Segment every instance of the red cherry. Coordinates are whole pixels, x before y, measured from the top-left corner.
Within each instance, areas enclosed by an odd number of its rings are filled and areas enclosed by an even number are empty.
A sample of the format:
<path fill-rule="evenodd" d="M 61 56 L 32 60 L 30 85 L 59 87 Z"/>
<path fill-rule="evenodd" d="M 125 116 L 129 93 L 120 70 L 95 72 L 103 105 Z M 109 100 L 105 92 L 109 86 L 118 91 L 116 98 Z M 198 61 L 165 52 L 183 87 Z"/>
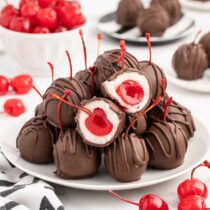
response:
<path fill-rule="evenodd" d="M 12 116 L 16 117 L 24 113 L 26 109 L 24 103 L 19 99 L 10 99 L 6 101 L 4 105 L 4 112 L 0 112 L 2 113 L 6 113 Z"/>
<path fill-rule="evenodd" d="M 1 14 L 2 15 L 17 15 L 18 14 L 18 10 L 12 5 L 9 4 L 7 5 L 2 9 Z"/>
<path fill-rule="evenodd" d="M 29 92 L 32 88 L 33 79 L 32 78 L 30 75 L 21 75 L 14 77 L 11 81 L 11 85 L 14 91 L 18 94 L 25 94 Z"/>
<path fill-rule="evenodd" d="M 85 123 L 86 126 L 88 130 L 92 133 L 97 136 L 103 136 L 108 134 L 112 131 L 113 127 L 113 125 L 108 119 L 106 114 L 104 110 L 100 108 L 95 108 L 92 113 L 86 118 Z"/>
<path fill-rule="evenodd" d="M 4 95 L 8 92 L 9 86 L 9 82 L 7 78 L 2 75 L 0 75 L 0 95 Z"/>
<path fill-rule="evenodd" d="M 126 80 L 119 85 L 116 90 L 117 93 L 125 103 L 133 106 L 134 105 L 139 104 L 142 100 L 144 96 L 144 90 L 140 84 L 135 81 L 131 80 Z"/>
<path fill-rule="evenodd" d="M 43 8 L 45 9 L 40 9 L 37 15 L 37 22 L 39 25 L 39 26 L 48 28 L 48 29 L 53 31 L 54 30 L 57 28 L 58 24 L 58 19 L 56 11 L 52 8 Z"/>
<path fill-rule="evenodd" d="M 33 33 L 38 34 L 49 34 L 50 32 L 50 30 L 49 29 L 45 27 L 40 27 L 38 26 L 34 28 Z"/>
<path fill-rule="evenodd" d="M 40 6 L 43 7 L 53 7 L 57 5 L 58 3 L 64 1 L 62 0 L 38 0 Z"/>
<path fill-rule="evenodd" d="M 10 24 L 10 29 L 18 32 L 28 33 L 30 30 L 30 25 L 31 27 L 30 20 L 28 18 L 20 17 L 17 17 L 13 18 Z"/>
<path fill-rule="evenodd" d="M 20 9 L 23 5 L 30 3 L 34 3 L 38 4 L 38 0 L 21 0 L 19 4 Z"/>
<path fill-rule="evenodd" d="M 195 195 L 191 196 L 190 196 L 180 201 L 180 203 L 178 205 L 178 210 L 206 210 L 206 205 L 205 201 L 202 197 Z"/>
<path fill-rule="evenodd" d="M 65 32 L 69 30 L 65 27 L 61 26 L 60 26 L 54 31 L 57 32 Z"/>

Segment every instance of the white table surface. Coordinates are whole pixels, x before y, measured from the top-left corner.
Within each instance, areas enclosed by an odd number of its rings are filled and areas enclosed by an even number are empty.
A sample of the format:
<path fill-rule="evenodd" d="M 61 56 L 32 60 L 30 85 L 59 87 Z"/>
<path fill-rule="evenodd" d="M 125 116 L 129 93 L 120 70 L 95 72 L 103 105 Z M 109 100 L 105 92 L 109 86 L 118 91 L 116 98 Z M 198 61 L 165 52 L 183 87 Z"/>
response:
<path fill-rule="evenodd" d="M 56 192 L 67 210 L 82 210 L 86 209 L 91 210 L 114 210 L 119 209 L 124 210 L 129 208 L 130 210 L 137 209 L 137 207 L 122 202 L 112 197 L 106 192 L 97 192 L 78 190 L 56 186 L 55 185 Z M 81 0 L 85 14 L 88 18 L 88 23 L 84 30 L 88 51 L 88 63 L 91 65 L 96 56 L 96 50 L 97 42 L 96 38 L 97 30 L 96 25 L 98 18 L 102 15 L 115 10 L 118 1 L 114 0 L 108 0 L 104 1 L 100 0 Z M 210 111 L 210 94 L 206 94 L 191 92 L 168 84 L 167 92 L 174 97 L 174 99 L 186 106 L 192 111 L 193 115 L 197 117 L 209 127 Z M 185 179 L 190 174 L 187 174 L 179 178 L 147 188 L 127 191 L 121 191 L 120 194 L 125 196 L 134 201 L 138 201 L 140 197 L 147 193 L 154 193 L 163 197 L 169 204 L 171 210 L 175 210 L 178 202 L 177 198 L 176 189 L 181 180 Z M 193 40 L 195 34 L 192 34 L 191 36 L 174 43 L 166 45 L 153 47 L 153 61 L 163 67 L 168 65 L 171 61 L 172 55 L 176 48 L 183 43 L 189 42 Z M 5 54 L 0 53 L 0 74 L 4 74 L 11 77 L 17 74 L 19 70 L 23 70 L 19 65 Z M 210 16 L 210 13 L 192 11 L 188 10 L 186 13 L 196 20 L 198 30 L 200 29 L 204 32 L 210 30 L 209 20 Z M 19 97 L 22 98 L 27 106 L 27 112 L 32 115 L 35 107 L 41 100 L 37 94 L 32 91 L 29 94 Z M 141 60 L 148 58 L 148 49 L 145 47 L 134 45 L 127 45 L 127 50 L 134 54 Z M 78 43 L 77 53 L 74 53 L 73 67 L 75 72 L 84 68 L 81 43 Z M 104 36 L 103 39 L 101 51 L 118 47 L 118 41 L 112 39 Z M 16 118 L 11 118 L 3 114 L 0 118 L 0 131 L 9 127 L 13 124 Z M 43 92 L 50 83 L 50 75 L 49 78 L 35 78 L 35 83 L 39 89 Z M 207 170 L 202 169 L 198 174 L 198 176 L 210 185 L 210 172 L 208 175 Z M 11 94 L 0 98 L 0 108 L 6 99 L 13 97 Z M 68 75 L 68 68 L 66 65 L 66 72 Z M 210 199 L 208 199 L 209 207 L 210 205 Z M 210 153 L 207 158 L 210 160 Z"/>

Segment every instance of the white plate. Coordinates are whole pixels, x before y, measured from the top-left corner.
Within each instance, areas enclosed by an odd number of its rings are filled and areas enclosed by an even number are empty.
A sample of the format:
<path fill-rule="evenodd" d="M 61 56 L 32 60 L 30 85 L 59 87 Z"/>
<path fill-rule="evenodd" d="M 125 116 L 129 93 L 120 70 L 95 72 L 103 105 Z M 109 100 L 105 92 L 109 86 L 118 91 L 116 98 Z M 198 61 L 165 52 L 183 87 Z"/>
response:
<path fill-rule="evenodd" d="M 123 28 L 123 27 L 116 22 L 115 13 L 116 12 L 113 12 L 101 17 L 98 23 L 98 27 L 101 32 L 111 37 L 118 39 L 123 39 L 127 41 L 133 42 L 141 44 L 145 44 L 147 43 L 145 37 L 142 37 L 138 27 Z M 162 37 L 151 37 L 151 43 L 156 44 L 162 44 L 172 42 L 180 39 L 184 37 L 193 33 L 193 30 L 196 22 L 184 14 L 183 13 L 181 18 L 177 23 L 172 26 L 168 28 Z"/>
<path fill-rule="evenodd" d="M 189 0 L 180 0 L 181 3 L 183 7 L 195 10 L 204 11 L 210 11 L 210 2 L 204 2 Z"/>
<path fill-rule="evenodd" d="M 1 146 L 3 152 L 10 162 L 25 172 L 39 178 L 50 182 L 69 187 L 81 189 L 94 190 L 105 190 L 109 189 L 118 190 L 123 190 L 139 188 L 156 184 L 172 179 L 181 175 L 189 171 L 190 170 L 203 160 L 210 147 L 209 140 L 209 135 L 207 130 L 203 124 L 200 121 L 196 120 L 197 131 L 194 138 L 190 139 L 189 145 L 184 164 L 176 169 L 166 171 L 158 170 L 147 169 L 143 176 L 141 180 L 135 182 L 127 183 L 120 183 L 114 180 L 102 169 L 99 174 L 94 177 L 88 179 L 80 180 L 64 180 L 59 178 L 54 175 L 55 168 L 55 164 L 41 165 L 36 165 L 25 161 L 19 156 L 19 152 L 16 148 L 16 137 L 23 122 L 19 122 L 18 124 L 13 127 L 9 129 L 5 129 L 4 133 L 0 133 L 0 138 L 4 140 Z"/>
<path fill-rule="evenodd" d="M 210 70 L 208 69 L 206 70 L 202 79 L 190 81 L 184 80 L 178 78 L 175 71 L 172 66 L 168 68 L 164 68 L 167 70 L 165 71 L 168 81 L 171 83 L 175 85 L 183 88 L 189 90 L 197 92 L 210 93 Z"/>

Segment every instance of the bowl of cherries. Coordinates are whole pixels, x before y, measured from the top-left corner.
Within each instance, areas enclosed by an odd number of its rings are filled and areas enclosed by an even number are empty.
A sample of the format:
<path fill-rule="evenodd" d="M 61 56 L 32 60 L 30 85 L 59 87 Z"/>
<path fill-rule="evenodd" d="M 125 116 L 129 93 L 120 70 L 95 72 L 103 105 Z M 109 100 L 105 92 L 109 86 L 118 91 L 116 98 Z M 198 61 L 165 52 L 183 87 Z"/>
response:
<path fill-rule="evenodd" d="M 27 71 L 34 76 L 42 76 L 49 75 L 49 71 L 46 63 L 49 61 L 53 61 L 55 66 L 60 66 L 62 63 L 63 52 L 68 49 L 71 53 L 75 48 L 75 37 L 77 37 L 78 29 L 85 24 L 86 20 L 82 12 L 80 3 L 75 0 L 21 0 L 16 8 L 9 0 L 5 0 L 5 5 L 2 9 L 0 15 L 0 34 L 3 45 L 5 49 L 9 54 L 12 57 L 23 67 L 25 72 Z"/>

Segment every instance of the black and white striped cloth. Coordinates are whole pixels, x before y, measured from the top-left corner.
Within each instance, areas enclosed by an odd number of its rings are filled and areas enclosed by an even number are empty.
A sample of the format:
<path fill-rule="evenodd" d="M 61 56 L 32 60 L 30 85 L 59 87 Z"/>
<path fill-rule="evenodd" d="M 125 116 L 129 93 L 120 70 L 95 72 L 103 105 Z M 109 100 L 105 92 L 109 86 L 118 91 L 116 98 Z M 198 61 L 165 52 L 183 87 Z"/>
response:
<path fill-rule="evenodd" d="M 1 151 L 0 152 L 0 210 L 64 210 L 64 208 L 60 201 L 56 195 L 52 186 L 51 186 L 45 182 L 27 174 L 10 164 Z"/>

